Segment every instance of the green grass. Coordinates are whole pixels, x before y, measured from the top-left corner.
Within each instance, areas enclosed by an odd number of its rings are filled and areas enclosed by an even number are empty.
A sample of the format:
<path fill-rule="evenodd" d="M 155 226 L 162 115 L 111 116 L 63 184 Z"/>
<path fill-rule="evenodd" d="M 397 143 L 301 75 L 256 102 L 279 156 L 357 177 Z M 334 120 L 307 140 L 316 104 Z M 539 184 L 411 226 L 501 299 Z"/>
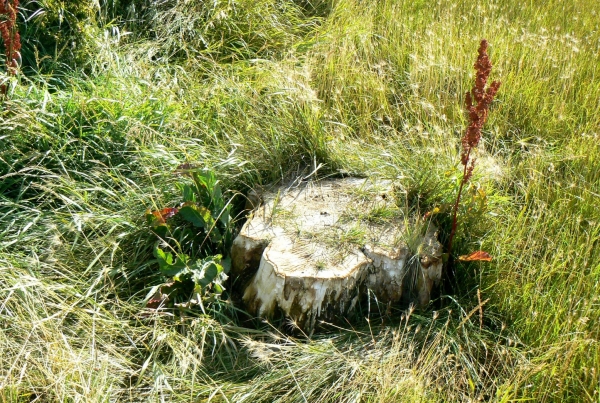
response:
<path fill-rule="evenodd" d="M 50 401 L 395 402 L 484 401 L 597 402 L 600 398 L 600 164 L 600 3 L 589 0 L 533 2 L 499 1 L 320 1 L 241 1 L 189 2 L 177 0 L 158 6 L 139 1 L 145 8 L 105 9 L 83 21 L 86 48 L 60 53 L 48 48 L 43 71 L 30 66 L 11 90 L 0 116 L 0 402 Z M 494 256 L 493 262 L 458 265 L 455 289 L 446 292 L 427 310 L 396 315 L 382 323 L 375 300 L 364 310 L 366 316 L 342 328 L 327 326 L 311 339 L 290 337 L 264 323 L 252 321 L 226 301 L 204 314 L 182 310 L 180 315 L 145 312 L 144 297 L 161 280 L 152 253 L 153 239 L 143 223 L 145 209 L 175 205 L 180 199 L 174 168 L 187 161 L 213 169 L 231 194 L 308 173 L 323 163 L 320 173 L 370 175 L 393 179 L 403 204 L 422 213 L 442 206 L 435 219 L 440 228 L 448 228 L 449 212 L 442 207 L 453 201 L 460 176 L 460 138 L 464 130 L 463 96 L 472 83 L 477 46 L 482 37 L 491 42 L 492 78 L 503 82 L 486 124 L 455 247 L 456 255 L 483 248 Z M 477 289 L 488 302 L 479 311 Z M 69 52 L 79 56 L 70 64 Z M 29 25 L 29 36 L 39 33 Z"/>

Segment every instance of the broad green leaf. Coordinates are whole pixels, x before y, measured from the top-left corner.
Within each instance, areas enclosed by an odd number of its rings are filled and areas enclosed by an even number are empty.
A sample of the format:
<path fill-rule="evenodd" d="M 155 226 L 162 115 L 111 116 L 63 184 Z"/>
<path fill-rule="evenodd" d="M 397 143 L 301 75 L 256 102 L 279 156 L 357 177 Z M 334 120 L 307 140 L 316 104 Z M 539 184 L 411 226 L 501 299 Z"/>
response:
<path fill-rule="evenodd" d="M 171 265 L 173 262 L 173 257 L 171 253 L 170 252 L 166 252 L 161 249 L 157 246 L 156 246 L 154 250 L 154 255 L 158 260 L 160 265 Z"/>
<path fill-rule="evenodd" d="M 159 265 L 159 269 L 162 274 L 170 277 L 174 277 L 178 276 L 187 269 L 187 260 L 189 260 L 188 256 L 184 254 L 178 254 L 173 262 L 173 254 L 170 252 L 166 252 L 156 246 L 155 251 L 155 255 L 157 258 Z"/>
<path fill-rule="evenodd" d="M 194 176 L 193 176 L 195 184 L 196 184 L 197 194 L 200 196 L 207 193 L 207 191 L 209 188 L 209 184 L 206 177 L 202 173 L 198 172 L 199 173 L 194 173 Z"/>
<path fill-rule="evenodd" d="M 165 239 L 169 233 L 170 229 L 168 225 L 165 223 L 166 224 L 161 224 L 157 226 L 156 226 L 152 229 L 159 238 Z"/>
<path fill-rule="evenodd" d="M 223 272 L 226 274 L 228 274 L 231 268 L 231 259 L 232 258 L 228 257 L 221 260 L 221 265 L 223 268 Z"/>
<path fill-rule="evenodd" d="M 175 280 L 180 281 L 180 275 L 185 271 L 187 267 L 185 263 L 177 258 L 175 264 L 168 266 L 161 266 L 160 269 L 161 273 L 166 276 L 171 277 Z"/>
<path fill-rule="evenodd" d="M 181 214 L 183 218 L 197 227 L 208 229 L 210 229 L 213 220 L 209 210 L 202 206 L 190 205 L 186 205 L 180 209 L 179 213 Z"/>
<path fill-rule="evenodd" d="M 209 261 L 204 263 L 202 273 L 194 276 L 194 281 L 196 284 L 200 284 L 204 289 L 215 280 L 219 274 L 223 271 L 223 267 L 213 261 Z"/>
<path fill-rule="evenodd" d="M 223 270 L 222 266 L 214 262 L 209 262 L 205 268 L 205 277 L 210 279 L 210 281 L 213 281 Z"/>
<path fill-rule="evenodd" d="M 182 189 L 183 197 L 183 202 L 196 202 L 196 196 L 191 186 L 187 185 L 184 185 Z"/>

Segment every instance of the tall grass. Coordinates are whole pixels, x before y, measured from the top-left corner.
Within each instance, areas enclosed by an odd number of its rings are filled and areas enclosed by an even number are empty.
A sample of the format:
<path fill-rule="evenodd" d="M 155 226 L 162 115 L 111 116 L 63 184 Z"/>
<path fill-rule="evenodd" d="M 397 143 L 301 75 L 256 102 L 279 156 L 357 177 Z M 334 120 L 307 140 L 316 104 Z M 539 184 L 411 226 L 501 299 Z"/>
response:
<path fill-rule="evenodd" d="M 47 74 L 27 73 L 13 89 L 0 120 L 0 401 L 469 401 L 597 401 L 600 393 L 599 299 L 600 259 L 599 173 L 600 81 L 598 2 L 588 1 L 529 3 L 511 1 L 378 1 L 341 0 L 332 2 L 272 1 L 163 2 L 140 16 L 138 8 L 124 8 L 118 18 L 104 9 L 81 23 L 90 25 L 85 70 L 73 70 L 58 62 Z M 193 162 L 213 169 L 232 192 L 267 185 L 320 166 L 320 174 L 354 174 L 392 177 L 408 205 L 422 214 L 453 201 L 460 181 L 460 140 L 465 123 L 462 97 L 472 83 L 473 51 L 483 37 L 489 39 L 495 77 L 504 83 L 484 131 L 469 192 L 486 207 L 472 212 L 463 209 L 455 243 L 456 254 L 482 248 L 494 255 L 494 262 L 458 265 L 457 287 L 449 294 L 443 294 L 430 310 L 391 317 L 383 325 L 371 309 L 369 319 L 344 329 L 327 327 L 312 340 L 288 337 L 267 325 L 251 321 L 225 301 L 220 310 L 206 315 L 185 311 L 176 316 L 144 309 L 146 293 L 162 281 L 152 256 L 152 240 L 143 224 L 144 210 L 177 202 L 177 177 L 170 173 L 182 162 Z M 446 236 L 450 217 L 444 211 L 435 218 Z M 24 32 L 23 42 L 36 40 L 34 29 Z"/>

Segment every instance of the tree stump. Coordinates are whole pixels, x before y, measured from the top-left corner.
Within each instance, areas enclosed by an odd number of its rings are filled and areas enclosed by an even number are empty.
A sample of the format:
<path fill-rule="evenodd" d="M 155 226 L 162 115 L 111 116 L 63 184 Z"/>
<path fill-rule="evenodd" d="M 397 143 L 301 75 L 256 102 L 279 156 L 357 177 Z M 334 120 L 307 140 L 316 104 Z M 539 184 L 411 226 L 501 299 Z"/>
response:
<path fill-rule="evenodd" d="M 432 287 L 440 281 L 442 267 L 441 246 L 436 238 L 436 229 L 426 220 L 407 216 L 398 205 L 392 181 L 346 178 L 303 183 L 263 195 L 263 203 L 254 209 L 234 242 L 232 250 L 232 275 L 243 288 L 243 299 L 248 311 L 264 317 L 269 317 L 279 310 L 302 328 L 311 329 L 317 319 L 331 320 L 351 313 L 359 301 L 370 293 L 379 301 L 391 303 L 404 300 L 423 306 L 428 304 Z"/>

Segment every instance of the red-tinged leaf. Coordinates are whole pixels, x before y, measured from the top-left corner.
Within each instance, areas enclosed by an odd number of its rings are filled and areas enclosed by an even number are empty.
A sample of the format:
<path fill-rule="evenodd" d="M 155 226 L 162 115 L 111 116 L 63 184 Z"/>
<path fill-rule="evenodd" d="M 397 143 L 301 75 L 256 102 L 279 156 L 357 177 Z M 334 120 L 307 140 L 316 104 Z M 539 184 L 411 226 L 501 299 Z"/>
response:
<path fill-rule="evenodd" d="M 175 286 L 175 282 L 170 282 L 164 284 L 156 289 L 156 292 L 152 296 L 146 303 L 146 308 L 153 309 L 155 310 L 159 308 L 169 301 L 169 294 L 174 291 Z"/>
<path fill-rule="evenodd" d="M 485 261 L 489 262 L 492 260 L 492 256 L 488 253 L 484 251 L 477 251 L 467 255 L 463 255 L 458 258 L 459 261 Z"/>
<path fill-rule="evenodd" d="M 160 209 L 160 213 L 165 220 L 172 217 L 177 214 L 179 210 L 176 208 L 165 208 L 161 210 Z"/>
<path fill-rule="evenodd" d="M 162 304 L 165 299 L 164 296 L 160 287 L 158 287 L 158 288 L 151 298 L 147 301 L 146 306 L 146 308 L 157 310 Z"/>
<path fill-rule="evenodd" d="M 177 214 L 179 210 L 176 208 L 162 208 L 164 209 L 152 211 L 152 214 L 156 219 L 159 224 L 163 224 L 167 221 L 165 220 L 172 217 Z"/>
<path fill-rule="evenodd" d="M 153 296 L 150 300 L 149 299 L 146 305 L 146 308 L 155 310 L 159 308 L 162 302 L 163 302 L 159 295 L 155 295 L 157 296 Z"/>
<path fill-rule="evenodd" d="M 152 211 L 151 213 L 154 217 L 152 224 L 156 226 L 156 225 L 163 224 L 165 223 L 165 219 L 163 217 L 160 213 L 160 211 Z"/>

